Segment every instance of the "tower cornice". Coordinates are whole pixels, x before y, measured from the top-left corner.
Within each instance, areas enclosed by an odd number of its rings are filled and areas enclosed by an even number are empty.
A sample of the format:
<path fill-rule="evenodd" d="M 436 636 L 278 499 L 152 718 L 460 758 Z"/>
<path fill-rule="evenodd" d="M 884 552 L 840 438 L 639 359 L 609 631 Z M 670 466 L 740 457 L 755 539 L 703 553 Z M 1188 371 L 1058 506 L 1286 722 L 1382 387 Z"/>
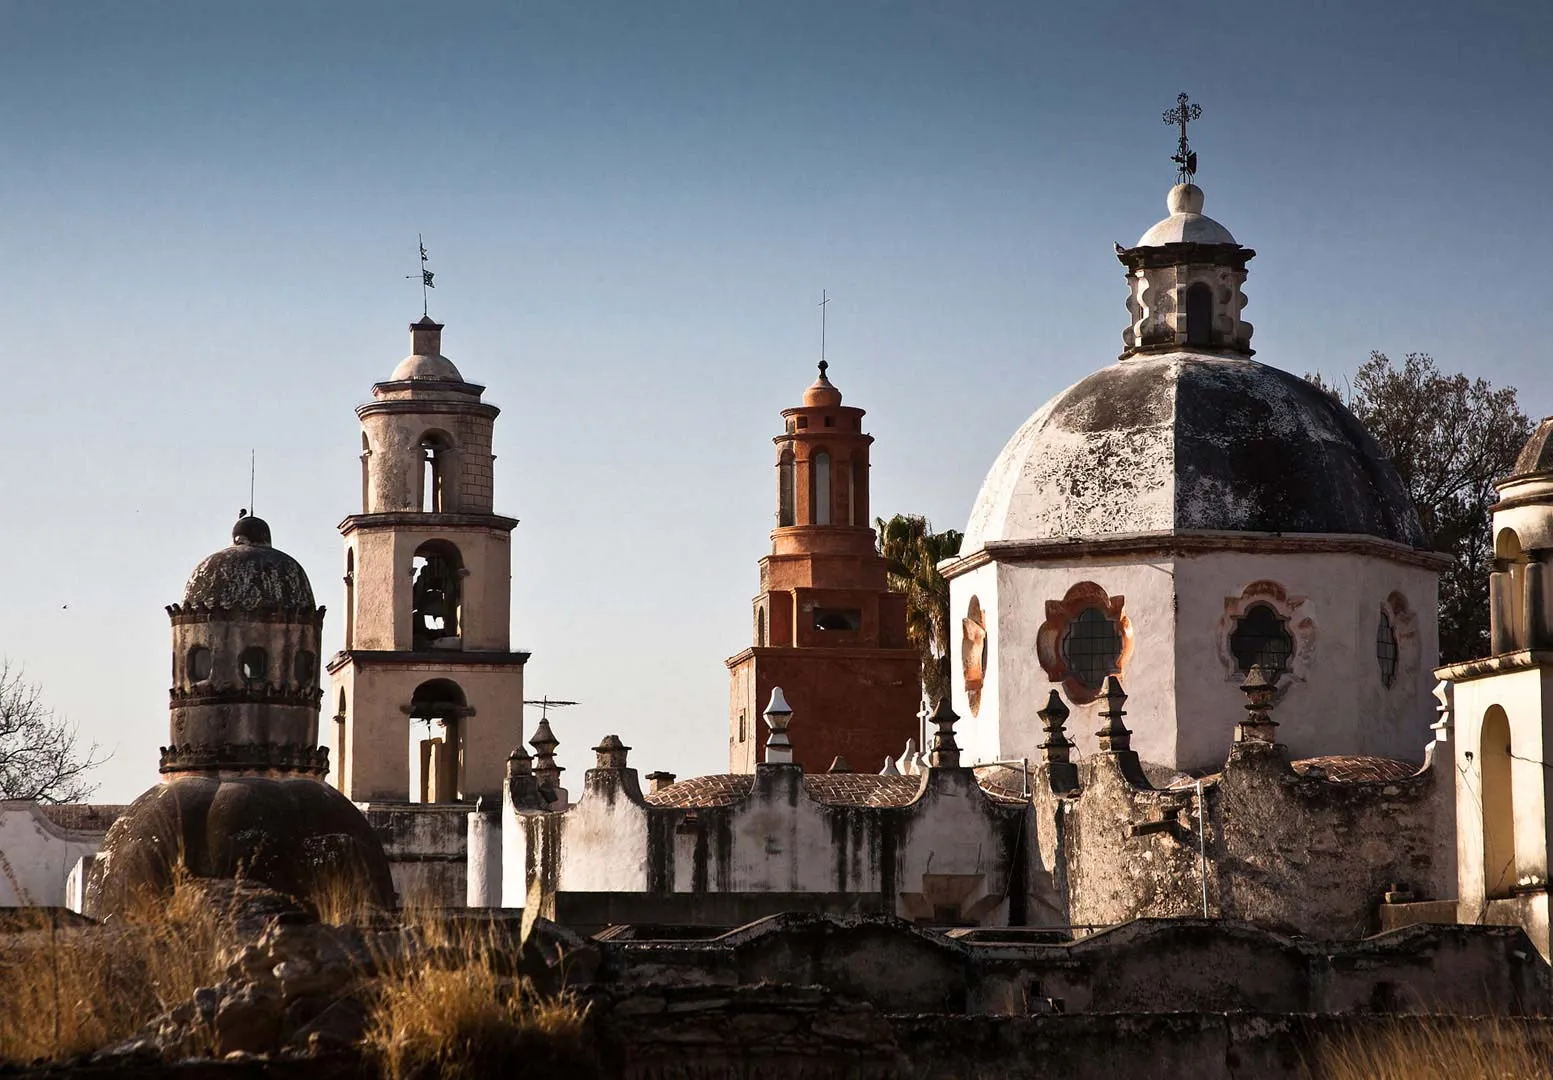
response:
<path fill-rule="evenodd" d="M 493 420 L 500 415 L 499 406 L 476 399 L 467 401 L 450 400 L 446 398 L 406 397 L 396 397 L 366 402 L 357 406 L 355 411 L 358 418 L 381 414 L 422 414 L 477 415 Z M 419 390 L 437 387 L 463 385 L 459 384 L 435 384 L 402 382 L 393 384 L 377 384 L 377 387 L 387 387 Z"/>
<path fill-rule="evenodd" d="M 345 517 L 337 526 L 340 532 L 347 536 L 358 530 L 375 529 L 400 529 L 422 532 L 478 530 L 512 532 L 520 520 L 500 515 L 489 514 L 434 513 L 419 511 L 393 511 L 388 512 L 356 514 Z"/>

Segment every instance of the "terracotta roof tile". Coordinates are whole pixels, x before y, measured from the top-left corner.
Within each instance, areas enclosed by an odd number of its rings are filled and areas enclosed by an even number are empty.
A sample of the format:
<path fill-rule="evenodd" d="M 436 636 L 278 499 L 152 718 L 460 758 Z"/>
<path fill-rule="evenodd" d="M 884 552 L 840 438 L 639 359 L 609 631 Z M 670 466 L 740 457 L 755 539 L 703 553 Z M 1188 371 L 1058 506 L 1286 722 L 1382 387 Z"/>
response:
<path fill-rule="evenodd" d="M 53 823 L 61 828 L 83 831 L 106 831 L 127 808 L 126 804 L 57 804 L 39 803 L 38 810 Z"/>
<path fill-rule="evenodd" d="M 1380 757 L 1356 755 L 1335 755 L 1310 758 L 1291 762 L 1293 769 L 1300 774 L 1339 783 L 1395 781 L 1416 775 L 1420 768 L 1418 764 Z"/>
<path fill-rule="evenodd" d="M 906 805 L 915 798 L 920 782 L 918 777 L 890 776 L 862 773 L 805 774 L 803 780 L 806 793 L 816 801 L 831 805 L 889 807 Z M 647 802 L 657 806 L 695 808 L 727 806 L 746 798 L 752 789 L 754 777 L 748 774 L 722 774 L 686 779 L 645 796 Z"/>

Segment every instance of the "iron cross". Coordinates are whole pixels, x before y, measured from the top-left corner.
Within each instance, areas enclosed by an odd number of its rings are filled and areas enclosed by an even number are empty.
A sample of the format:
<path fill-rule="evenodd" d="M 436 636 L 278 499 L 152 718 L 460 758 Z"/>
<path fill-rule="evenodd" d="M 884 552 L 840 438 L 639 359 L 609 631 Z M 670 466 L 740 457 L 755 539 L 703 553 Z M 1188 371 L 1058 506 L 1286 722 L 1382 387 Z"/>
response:
<path fill-rule="evenodd" d="M 821 311 L 821 368 L 822 374 L 827 366 L 825 359 L 826 345 L 826 320 L 828 304 L 830 300 L 826 291 L 822 289 L 822 300 L 818 305 Z"/>
<path fill-rule="evenodd" d="M 1189 183 L 1194 176 L 1196 169 L 1196 154 L 1189 149 L 1187 129 L 1188 122 L 1200 118 L 1202 111 L 1200 104 L 1190 102 L 1187 94 L 1183 92 L 1178 95 L 1176 106 L 1162 114 L 1162 121 L 1168 125 L 1179 125 L 1178 151 L 1171 159 L 1178 165 L 1177 183 Z"/>

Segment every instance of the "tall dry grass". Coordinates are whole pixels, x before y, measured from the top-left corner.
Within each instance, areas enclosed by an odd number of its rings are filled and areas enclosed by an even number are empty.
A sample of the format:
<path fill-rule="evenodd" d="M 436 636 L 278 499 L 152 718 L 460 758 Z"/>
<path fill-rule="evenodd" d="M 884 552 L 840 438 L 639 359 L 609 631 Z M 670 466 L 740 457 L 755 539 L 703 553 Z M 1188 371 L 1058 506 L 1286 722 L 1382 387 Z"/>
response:
<path fill-rule="evenodd" d="M 1553 1075 L 1553 1031 L 1546 1020 L 1523 1021 L 1509 1018 L 1457 1018 L 1443 1017 L 1402 1017 L 1354 1029 L 1341 1035 L 1317 1039 L 1304 1065 L 1309 1080 L 1522 1080 L 1546 1080 Z"/>
<path fill-rule="evenodd" d="M 570 994 L 540 995 L 523 979 L 512 975 L 516 946 L 489 923 L 473 924 L 442 918 L 425 908 L 406 912 L 407 931 L 415 940 L 415 947 L 377 960 L 379 978 L 369 1009 L 365 1046 L 388 1080 L 420 1080 L 432 1077 L 458 1080 L 501 1075 L 521 1070 L 529 1075 L 545 1075 L 551 1069 L 582 1080 L 596 1071 L 585 1041 L 588 1009 Z"/>
<path fill-rule="evenodd" d="M 180 872 L 169 895 L 142 895 L 114 923 L 88 927 L 61 926 L 48 912 L 21 912 L 22 930 L 0 937 L 0 981 L 6 1006 L 0 1010 L 0 1061 L 18 1062 L 66 1058 L 108 1046 L 133 1034 L 150 1020 L 221 977 L 224 954 L 237 943 L 234 912 L 215 906 L 192 878 Z"/>

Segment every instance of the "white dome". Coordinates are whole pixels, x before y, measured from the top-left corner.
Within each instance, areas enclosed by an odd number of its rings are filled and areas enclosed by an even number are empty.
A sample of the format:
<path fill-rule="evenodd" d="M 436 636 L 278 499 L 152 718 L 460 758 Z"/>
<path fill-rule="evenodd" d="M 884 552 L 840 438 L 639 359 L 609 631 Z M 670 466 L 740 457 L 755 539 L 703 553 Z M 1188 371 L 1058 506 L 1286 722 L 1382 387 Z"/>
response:
<path fill-rule="evenodd" d="M 1016 432 L 991 468 L 974 505 L 960 550 L 968 556 L 990 542 L 1097 539 L 1109 536 L 1209 532 L 1340 534 L 1378 537 L 1411 547 L 1426 546 L 1416 513 L 1396 473 L 1361 423 L 1339 401 L 1295 375 L 1244 358 L 1182 352 L 1133 357 L 1094 373 L 1051 399 Z"/>
<path fill-rule="evenodd" d="M 1236 245 L 1237 241 L 1223 225 L 1201 213 L 1204 202 L 1203 191 L 1194 184 L 1178 184 L 1172 188 L 1167 197 L 1167 205 L 1170 215 L 1150 228 L 1137 242 L 1136 247 L 1157 247 L 1177 243 L 1220 244 Z"/>

